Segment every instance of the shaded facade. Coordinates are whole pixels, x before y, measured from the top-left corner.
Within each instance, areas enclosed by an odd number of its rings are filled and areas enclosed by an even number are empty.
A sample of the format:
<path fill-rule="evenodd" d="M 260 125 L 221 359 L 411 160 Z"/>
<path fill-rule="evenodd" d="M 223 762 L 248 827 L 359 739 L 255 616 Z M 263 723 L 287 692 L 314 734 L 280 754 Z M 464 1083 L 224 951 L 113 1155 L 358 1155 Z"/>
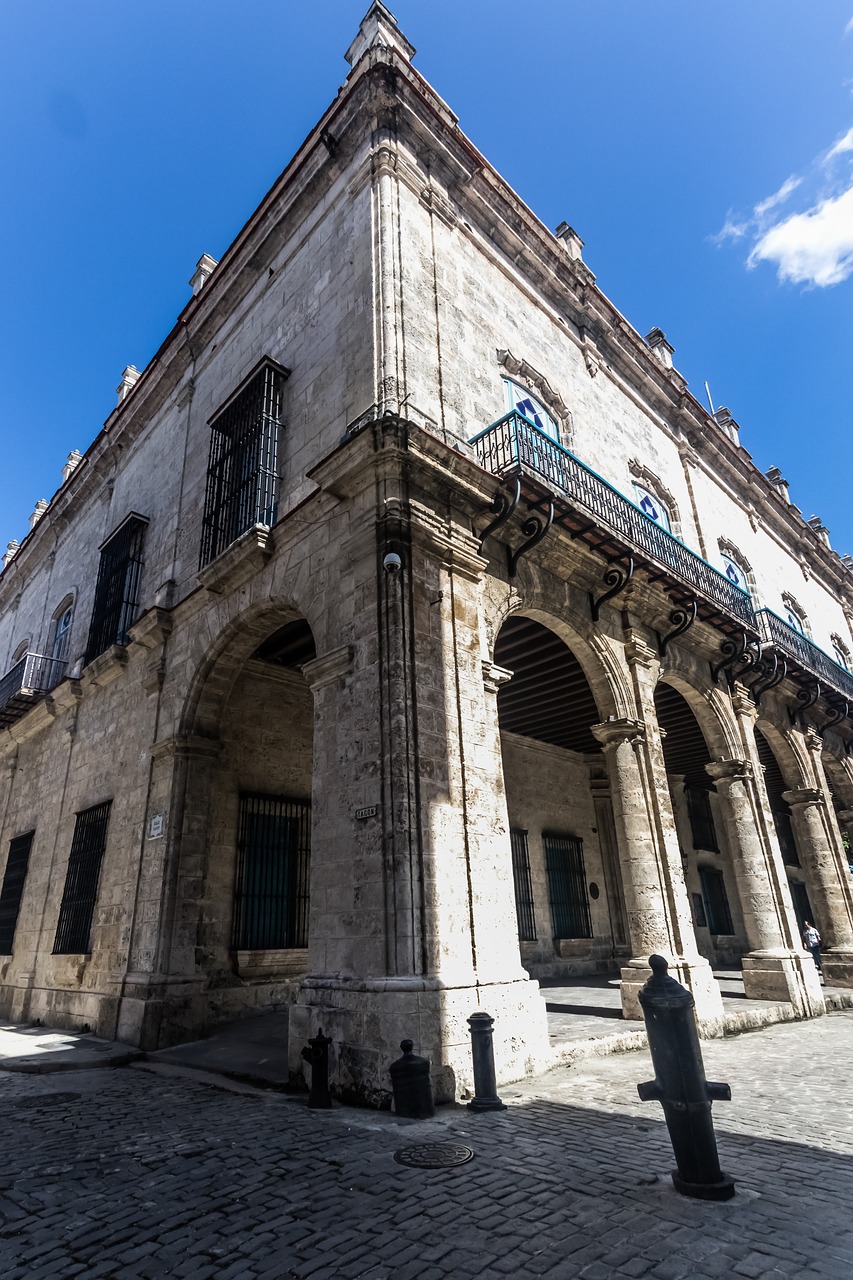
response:
<path fill-rule="evenodd" d="M 201 259 L 191 300 L 147 369 L 125 371 L 115 412 L 6 564 L 0 582 L 5 675 L 0 682 L 1 996 L 3 1016 L 93 1029 L 150 1048 L 197 1036 L 226 1017 L 289 1007 L 292 1067 L 318 1025 L 333 1038 L 333 1082 L 340 1095 L 381 1102 L 401 1038 L 432 1059 L 440 1098 L 469 1084 L 468 1015 L 480 1008 L 495 1016 L 498 1076 L 505 1081 L 550 1061 L 540 978 L 621 970 L 624 1012 L 634 1017 L 650 951 L 662 951 L 694 993 L 704 1032 L 719 1031 L 723 1009 L 712 966 L 741 962 L 748 995 L 791 1001 L 800 1017 L 823 1012 L 821 986 L 798 932 L 808 910 L 825 936 L 827 979 L 853 984 L 853 907 L 846 841 L 852 817 L 853 576 L 818 522 L 804 522 L 778 472 L 757 472 L 727 410 L 710 417 L 689 392 L 660 330 L 641 338 L 597 288 L 573 230 L 544 228 L 463 135 L 452 112 L 411 65 L 414 51 L 382 4 L 373 3 L 347 56 L 352 68 L 338 96 L 220 262 Z"/>

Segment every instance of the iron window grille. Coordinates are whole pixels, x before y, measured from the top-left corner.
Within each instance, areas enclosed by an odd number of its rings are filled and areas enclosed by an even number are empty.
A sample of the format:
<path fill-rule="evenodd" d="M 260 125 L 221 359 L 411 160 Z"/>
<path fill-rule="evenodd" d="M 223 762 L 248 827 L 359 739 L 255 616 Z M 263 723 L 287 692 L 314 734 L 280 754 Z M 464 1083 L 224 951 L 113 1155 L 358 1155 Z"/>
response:
<path fill-rule="evenodd" d="M 143 564 L 143 544 L 148 520 L 132 512 L 102 546 L 92 615 L 85 657 L 86 665 L 114 644 L 125 645 L 129 643 L 129 629 L 135 619 L 139 601 L 139 590 Z"/>
<path fill-rule="evenodd" d="M 721 936 L 730 936 L 734 934 L 734 930 L 726 891 L 723 873 L 715 868 L 699 867 L 699 873 L 709 930 L 711 934 Z"/>
<path fill-rule="evenodd" d="M 245 951 L 305 948 L 308 936 L 311 809 L 310 801 L 257 794 L 243 794 L 240 799 L 240 809 L 233 940 L 233 949 Z"/>
<path fill-rule="evenodd" d="M 701 787 L 687 787 L 686 798 L 694 849 L 719 853 L 719 848 L 710 799 L 710 791 Z"/>
<path fill-rule="evenodd" d="M 567 939 L 592 937 L 591 919 L 587 892 L 582 839 L 551 833 L 543 833 L 549 889 L 549 895 L 555 938 Z"/>
<path fill-rule="evenodd" d="M 64 890 L 52 954 L 87 954 L 90 949 L 90 934 L 112 801 L 108 801 L 77 814 Z"/>
<path fill-rule="evenodd" d="M 278 459 L 279 433 L 282 426 L 283 390 L 288 371 L 270 362 L 265 362 L 246 384 L 211 421 L 211 437 L 202 530 L 200 569 L 208 564 L 247 530 L 257 524 L 272 526 L 277 518 Z"/>
<path fill-rule="evenodd" d="M 34 832 L 29 832 L 13 838 L 10 842 L 7 860 L 0 897 L 0 955 L 11 955 L 13 951 L 14 936 L 16 930 Z"/>
<path fill-rule="evenodd" d="M 519 941 L 533 941 L 537 940 L 533 891 L 529 856 L 527 830 L 512 827 L 510 834 L 514 888 Z"/>

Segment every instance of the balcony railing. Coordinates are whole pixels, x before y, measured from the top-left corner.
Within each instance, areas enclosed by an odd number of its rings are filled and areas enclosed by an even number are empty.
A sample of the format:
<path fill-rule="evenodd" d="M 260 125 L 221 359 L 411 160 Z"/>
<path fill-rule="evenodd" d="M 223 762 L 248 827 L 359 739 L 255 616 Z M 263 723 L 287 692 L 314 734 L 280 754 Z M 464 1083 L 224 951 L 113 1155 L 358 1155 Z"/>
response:
<path fill-rule="evenodd" d="M 786 658 L 791 659 L 805 672 L 815 677 L 819 683 L 839 692 L 847 699 L 853 700 L 853 674 L 842 667 L 820 648 L 770 610 L 763 607 L 755 613 L 762 641 L 778 649 Z"/>
<path fill-rule="evenodd" d="M 638 567 L 649 567 L 653 578 L 667 577 L 680 588 L 682 597 L 694 595 L 711 607 L 711 615 L 718 611 L 755 632 L 756 624 L 750 596 L 654 521 L 637 506 L 558 443 L 547 436 L 514 410 L 471 440 L 483 468 L 499 476 L 534 474 L 566 509 L 583 517 L 560 520 L 578 536 L 594 531 L 586 540 L 606 553 L 634 555 Z"/>
<path fill-rule="evenodd" d="M 0 727 L 7 727 L 24 715 L 36 701 L 43 697 L 63 679 L 67 663 L 63 661 L 28 651 L 0 680 Z"/>

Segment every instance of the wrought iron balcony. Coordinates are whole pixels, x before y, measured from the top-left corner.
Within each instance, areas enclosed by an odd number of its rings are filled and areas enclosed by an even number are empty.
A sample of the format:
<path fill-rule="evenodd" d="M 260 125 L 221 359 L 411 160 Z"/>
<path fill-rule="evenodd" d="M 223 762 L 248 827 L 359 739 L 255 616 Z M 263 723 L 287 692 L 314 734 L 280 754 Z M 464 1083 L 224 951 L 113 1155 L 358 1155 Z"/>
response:
<path fill-rule="evenodd" d="M 817 696 L 821 691 L 836 692 L 853 703 L 853 674 L 841 666 L 820 648 L 770 610 L 763 607 L 755 613 L 762 642 L 778 650 L 786 658 L 790 673 L 814 677 L 819 687 Z"/>
<path fill-rule="evenodd" d="M 33 652 L 29 652 L 0 679 L 0 727 L 7 727 L 20 718 L 64 678 L 66 662 Z"/>
<path fill-rule="evenodd" d="M 750 596 L 654 521 L 637 506 L 585 464 L 513 410 L 471 440 L 483 468 L 499 476 L 520 478 L 523 494 L 531 508 L 543 514 L 554 501 L 554 521 L 568 530 L 573 538 L 581 538 L 612 562 L 631 558 L 634 570 L 641 570 L 650 581 L 664 581 L 675 604 L 697 605 L 697 615 L 728 632 L 757 631 Z"/>

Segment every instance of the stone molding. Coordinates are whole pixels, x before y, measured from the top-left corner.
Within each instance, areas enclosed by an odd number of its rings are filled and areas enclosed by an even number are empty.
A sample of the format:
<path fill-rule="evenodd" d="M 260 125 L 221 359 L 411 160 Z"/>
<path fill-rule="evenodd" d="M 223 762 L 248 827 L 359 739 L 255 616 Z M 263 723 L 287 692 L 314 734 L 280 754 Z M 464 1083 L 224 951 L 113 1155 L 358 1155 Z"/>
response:
<path fill-rule="evenodd" d="M 154 649 L 164 644 L 171 632 L 173 624 L 171 615 L 168 610 L 156 606 L 147 610 L 129 629 L 128 633 L 133 641 L 147 649 Z"/>
<path fill-rule="evenodd" d="M 175 736 L 153 744 L 149 751 L 153 760 L 157 761 L 182 755 L 187 757 L 206 758 L 216 758 L 222 750 L 223 745 L 221 740 L 215 739 L 187 736 Z"/>
<path fill-rule="evenodd" d="M 306 663 L 300 668 L 308 684 L 313 694 L 330 683 L 352 673 L 354 660 L 354 648 L 350 645 L 344 645 Z"/>
<path fill-rule="evenodd" d="M 563 443 L 571 442 L 572 435 L 572 416 L 571 411 L 558 392 L 554 390 L 546 377 L 525 360 L 517 358 L 511 351 L 499 349 L 496 354 L 499 364 L 512 379 L 517 378 L 538 395 L 544 405 L 560 423 L 561 434 L 565 434 L 566 439 Z"/>
<path fill-rule="evenodd" d="M 99 687 L 105 687 L 117 680 L 122 674 L 128 662 L 128 652 L 126 646 L 114 644 L 99 655 L 87 666 L 82 674 L 82 681 L 87 685 L 93 685 Z"/>
<path fill-rule="evenodd" d="M 508 669 L 501 667 L 489 660 L 482 660 L 483 683 L 488 692 L 496 694 L 502 686 L 511 680 L 514 673 Z"/>
<path fill-rule="evenodd" d="M 251 527 L 200 572 L 198 578 L 199 583 L 213 594 L 224 594 L 240 588 L 265 567 L 273 552 L 272 530 L 267 526 L 258 524 Z"/>
<path fill-rule="evenodd" d="M 781 797 L 789 806 L 793 807 L 815 805 L 821 804 L 825 799 L 823 791 L 818 788 L 799 788 L 781 792 Z"/>
<path fill-rule="evenodd" d="M 644 722 L 626 718 L 610 720 L 596 725 L 591 725 L 590 729 L 595 738 L 600 742 L 605 751 L 619 746 L 626 742 L 636 746 L 646 741 L 646 726 Z"/>
<path fill-rule="evenodd" d="M 715 783 L 732 784 L 736 782 L 746 782 L 755 777 L 751 762 L 747 760 L 733 758 L 719 761 L 711 762 L 705 765 L 705 770 Z"/>

